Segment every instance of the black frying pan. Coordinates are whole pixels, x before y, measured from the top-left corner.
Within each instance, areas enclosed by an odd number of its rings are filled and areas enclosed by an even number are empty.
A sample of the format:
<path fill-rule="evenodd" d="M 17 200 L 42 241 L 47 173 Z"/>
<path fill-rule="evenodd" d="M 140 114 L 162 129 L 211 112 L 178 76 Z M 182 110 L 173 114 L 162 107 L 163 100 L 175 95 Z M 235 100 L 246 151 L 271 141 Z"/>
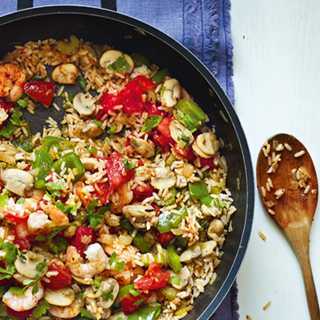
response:
<path fill-rule="evenodd" d="M 19 41 L 23 43 L 48 38 L 62 39 L 67 38 L 72 34 L 87 41 L 100 44 L 107 43 L 126 53 L 138 52 L 147 57 L 151 62 L 169 70 L 171 75 L 179 80 L 182 86 L 194 96 L 195 100 L 206 113 L 215 125 L 218 133 L 228 147 L 224 148 L 222 152 L 226 157 L 229 169 L 227 184 L 233 195 L 235 205 L 238 209 L 232 218 L 234 231 L 227 235 L 227 240 L 223 248 L 224 254 L 221 263 L 216 269 L 218 276 L 213 286 L 208 285 L 205 291 L 196 301 L 193 309 L 185 319 L 208 319 L 217 308 L 229 290 L 235 279 L 244 255 L 248 242 L 253 218 L 254 190 L 252 164 L 246 139 L 243 130 L 236 114 L 229 100 L 218 83 L 206 67 L 188 50 L 171 38 L 154 28 L 137 20 L 110 10 L 76 6 L 57 6 L 23 10 L 0 18 L 0 58 L 13 49 L 11 43 Z M 50 116 L 60 121 L 63 117 L 53 108 L 46 109 L 40 105 L 36 108 L 37 114 L 31 117 L 26 114 L 34 132 L 38 131 L 46 125 L 43 120 Z M 102 0 L 102 4 L 110 9 L 116 9 L 115 2 Z M 32 6 L 32 0 L 24 0 L 19 2 L 18 8 L 22 8 L 26 5 Z M 76 93 L 77 88 L 73 85 L 72 90 Z"/>

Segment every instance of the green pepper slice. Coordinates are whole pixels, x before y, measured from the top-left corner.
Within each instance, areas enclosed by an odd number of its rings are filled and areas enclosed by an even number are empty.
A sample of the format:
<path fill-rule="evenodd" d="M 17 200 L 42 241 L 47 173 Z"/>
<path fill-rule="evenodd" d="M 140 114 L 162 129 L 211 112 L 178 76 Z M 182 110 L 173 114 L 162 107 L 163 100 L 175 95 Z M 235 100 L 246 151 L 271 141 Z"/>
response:
<path fill-rule="evenodd" d="M 131 235 L 134 230 L 134 228 L 129 221 L 125 218 L 120 221 L 120 226 L 123 228 Z"/>
<path fill-rule="evenodd" d="M 209 195 L 206 184 L 205 184 L 204 180 L 200 180 L 193 183 L 190 183 L 188 184 L 188 188 L 190 193 L 190 197 L 193 199 L 200 199 L 205 197 Z"/>
<path fill-rule="evenodd" d="M 45 189 L 45 185 L 47 182 L 45 179 L 47 175 L 51 172 L 51 170 L 53 163 L 53 158 L 50 153 L 47 152 L 41 148 L 41 149 L 35 151 L 36 159 L 32 165 L 32 170 L 37 169 L 39 170 L 35 177 L 34 184 L 36 188 L 41 189 Z"/>
<path fill-rule="evenodd" d="M 156 226 L 156 228 L 161 234 L 169 231 L 174 228 L 178 227 L 180 223 L 188 214 L 186 207 L 184 207 L 179 210 L 181 214 L 175 214 L 169 211 L 166 211 L 161 214 L 158 218 L 158 222 Z"/>
<path fill-rule="evenodd" d="M 31 153 L 33 151 L 32 140 L 32 135 L 29 124 L 27 123 L 25 127 L 26 131 L 27 129 L 28 136 L 27 136 L 24 134 L 22 134 L 18 137 L 17 138 L 13 138 L 12 143 L 15 147 L 20 147 L 27 152 Z"/>
<path fill-rule="evenodd" d="M 169 73 L 166 69 L 164 70 L 159 71 L 149 79 L 157 83 L 160 83 L 165 76 L 169 75 Z"/>
<path fill-rule="evenodd" d="M 132 284 L 125 286 L 120 289 L 118 294 L 116 300 L 115 300 L 113 305 L 116 307 L 121 307 L 121 304 L 120 299 L 125 296 L 129 294 L 131 290 L 135 290 L 134 285 Z"/>
<path fill-rule="evenodd" d="M 73 145 L 69 140 L 62 138 L 51 136 L 46 136 L 42 145 L 41 149 L 46 152 L 49 152 L 52 146 L 56 146 L 63 151 L 67 149 L 70 149 Z"/>
<path fill-rule="evenodd" d="M 170 196 L 168 199 L 164 200 L 164 198 L 162 197 L 159 199 L 155 199 L 154 201 L 157 205 L 162 206 L 169 206 L 173 204 L 175 202 L 176 196 L 178 192 L 176 188 L 175 187 L 171 187 L 169 190 Z"/>
<path fill-rule="evenodd" d="M 150 64 L 148 59 L 144 56 L 139 53 L 132 53 L 131 56 L 132 60 L 133 58 L 134 66 L 137 67 L 141 67 L 142 65 L 146 65 L 148 68 Z"/>
<path fill-rule="evenodd" d="M 189 130 L 193 132 L 197 129 L 204 127 L 205 123 L 206 115 L 202 109 L 194 102 L 186 98 L 179 100 L 174 109 L 174 116 L 176 120 L 183 123 L 187 126 Z"/>
<path fill-rule="evenodd" d="M 136 246 L 142 253 L 146 253 L 150 251 L 150 249 L 144 238 L 142 234 L 138 233 L 137 233 L 135 237 L 133 238 L 133 242 L 134 246 Z"/>
<path fill-rule="evenodd" d="M 67 173 L 69 168 L 73 171 L 75 177 L 74 182 L 76 182 L 81 179 L 85 172 L 85 169 L 83 164 L 78 156 L 74 153 L 67 153 L 61 158 L 53 164 L 53 167 L 58 174 L 60 174 L 61 170 L 61 166 L 64 161 L 65 163 L 65 168 L 67 168 Z"/>
<path fill-rule="evenodd" d="M 139 309 L 129 315 L 127 320 L 154 320 L 159 316 L 161 309 L 161 304 L 154 306 L 144 305 L 140 307 L 139 308 Z"/>
<path fill-rule="evenodd" d="M 169 245 L 167 248 L 167 252 L 169 260 L 169 264 L 175 272 L 177 272 L 182 268 L 179 255 L 176 253 L 175 248 L 173 245 Z"/>

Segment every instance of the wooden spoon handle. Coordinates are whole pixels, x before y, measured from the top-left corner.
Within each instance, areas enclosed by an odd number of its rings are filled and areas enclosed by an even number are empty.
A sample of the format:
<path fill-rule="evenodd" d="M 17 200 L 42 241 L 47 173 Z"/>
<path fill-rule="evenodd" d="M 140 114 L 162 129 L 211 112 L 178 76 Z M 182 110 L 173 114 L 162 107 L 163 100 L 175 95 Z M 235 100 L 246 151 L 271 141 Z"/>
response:
<path fill-rule="evenodd" d="M 307 299 L 310 314 L 311 320 L 320 320 L 320 311 L 317 296 L 316 290 L 313 277 L 310 262 L 308 249 L 298 255 L 302 271 L 304 282 Z"/>

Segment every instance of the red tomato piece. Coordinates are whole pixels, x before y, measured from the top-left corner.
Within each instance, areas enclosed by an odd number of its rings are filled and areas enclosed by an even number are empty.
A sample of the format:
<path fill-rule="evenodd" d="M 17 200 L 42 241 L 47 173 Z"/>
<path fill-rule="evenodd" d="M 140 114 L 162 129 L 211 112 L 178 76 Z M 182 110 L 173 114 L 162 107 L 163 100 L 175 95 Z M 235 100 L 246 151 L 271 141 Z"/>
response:
<path fill-rule="evenodd" d="M 134 168 L 132 169 L 128 169 L 124 168 L 125 163 L 121 162 L 125 159 L 118 151 L 114 151 L 110 156 L 107 161 L 107 173 L 110 184 L 111 190 L 115 189 L 134 177 Z"/>
<path fill-rule="evenodd" d="M 77 227 L 76 235 L 72 244 L 72 245 L 76 247 L 78 253 L 83 257 L 84 257 L 84 252 L 88 247 L 91 243 L 92 245 L 96 240 L 96 235 L 94 229 L 91 227 L 79 227 L 78 229 Z"/>
<path fill-rule="evenodd" d="M 193 145 L 189 145 L 188 149 L 187 150 L 179 148 L 177 145 L 177 143 L 175 143 L 175 151 L 179 154 L 186 158 L 189 162 L 194 162 L 196 160 L 196 156 L 193 151 L 192 146 Z"/>
<path fill-rule="evenodd" d="M 146 108 L 147 113 L 150 115 L 155 115 L 166 116 L 167 114 L 168 113 L 163 110 L 159 110 L 155 104 L 147 103 Z"/>
<path fill-rule="evenodd" d="M 128 315 L 132 313 L 140 307 L 143 303 L 146 300 L 151 296 L 151 292 L 147 293 L 142 293 L 136 297 L 130 294 L 126 295 L 120 299 L 120 301 L 123 311 L 125 315 Z M 140 304 L 136 302 L 143 299 L 144 299 Z"/>
<path fill-rule="evenodd" d="M 133 191 L 134 198 L 133 196 L 133 202 L 141 202 L 145 199 L 152 196 L 154 189 L 151 185 L 141 186 L 143 185 L 138 185 L 135 189 L 131 190 Z"/>
<path fill-rule="evenodd" d="M 59 273 L 58 274 L 49 278 L 51 283 L 43 282 L 43 284 L 52 290 L 58 290 L 66 287 L 71 284 L 72 280 L 72 278 L 70 270 L 63 266 L 55 263 L 49 264 L 48 271 L 56 271 Z"/>
<path fill-rule="evenodd" d="M 51 82 L 41 81 L 35 81 L 33 82 L 26 82 L 24 86 L 24 91 L 32 98 L 39 102 L 45 104 L 43 105 L 48 106 L 50 105 L 53 98 L 54 92 L 55 84 Z"/>
<path fill-rule="evenodd" d="M 159 243 L 166 247 L 173 238 L 175 238 L 175 235 L 170 231 L 166 232 L 161 234 L 161 233 L 157 231 L 156 234 L 157 239 Z"/>
<path fill-rule="evenodd" d="M 147 92 L 156 87 L 157 85 L 156 83 L 146 77 L 142 75 L 139 75 L 134 78 L 133 82 L 135 82 L 135 84 L 141 88 L 142 92 Z"/>
<path fill-rule="evenodd" d="M 152 262 L 149 267 L 144 276 L 134 283 L 134 287 L 144 290 L 152 290 L 159 289 L 165 287 L 170 277 L 170 273 L 167 271 L 162 271 L 162 269 L 160 265 L 155 262 Z"/>
<path fill-rule="evenodd" d="M 24 210 L 22 216 L 21 213 L 17 212 L 16 214 L 10 213 L 4 213 L 4 216 L 7 220 L 9 224 L 12 224 L 17 225 L 28 220 L 29 215 L 24 213 Z"/>
<path fill-rule="evenodd" d="M 146 106 L 146 101 L 145 103 L 142 99 L 142 95 L 133 90 L 127 89 L 127 87 L 121 91 L 120 94 L 124 112 L 129 114 L 135 112 L 137 112 L 143 110 Z"/>
<path fill-rule="evenodd" d="M 32 314 L 33 308 L 29 310 L 18 312 L 8 307 L 6 309 L 6 313 L 16 318 L 21 319 L 25 319 Z"/>
<path fill-rule="evenodd" d="M 7 112 L 5 113 L 9 113 L 10 108 L 15 104 L 12 102 L 7 102 L 5 98 L 0 98 L 0 108 L 4 109 Z"/>
<path fill-rule="evenodd" d="M 109 196 L 111 192 L 110 183 L 107 181 L 105 182 L 94 183 L 93 186 L 95 188 L 95 192 L 99 199 L 102 204 L 106 204 L 108 201 Z"/>
<path fill-rule="evenodd" d="M 98 116 L 97 115 L 97 120 L 103 120 L 104 116 L 110 111 L 114 111 L 114 107 L 121 104 L 121 98 L 119 95 L 115 95 L 107 93 L 104 93 L 101 97 L 98 104 L 104 108 L 100 110 Z"/>
<path fill-rule="evenodd" d="M 200 161 L 201 167 L 209 166 L 210 170 L 217 169 L 219 166 L 215 164 L 216 157 L 212 157 L 208 159 L 202 158 L 200 158 Z"/>

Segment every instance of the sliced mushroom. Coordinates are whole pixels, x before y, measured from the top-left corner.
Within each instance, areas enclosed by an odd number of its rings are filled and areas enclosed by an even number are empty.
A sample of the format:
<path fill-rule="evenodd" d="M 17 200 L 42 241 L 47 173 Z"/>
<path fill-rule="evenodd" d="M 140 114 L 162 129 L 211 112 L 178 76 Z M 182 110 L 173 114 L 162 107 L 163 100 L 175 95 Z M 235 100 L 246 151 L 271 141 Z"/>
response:
<path fill-rule="evenodd" d="M 96 168 L 100 165 L 100 162 L 95 158 L 82 158 L 81 160 L 84 166 L 85 170 L 90 171 L 94 170 Z"/>
<path fill-rule="evenodd" d="M 148 143 L 148 142 L 143 139 L 139 138 L 133 138 L 135 139 L 131 139 L 131 146 L 140 154 L 144 157 L 146 158 L 150 158 L 154 156 L 155 152 L 154 151 L 154 147 L 155 149 L 153 142 Z"/>
<path fill-rule="evenodd" d="M 134 63 L 132 59 L 129 55 L 125 54 L 120 51 L 116 50 L 109 50 L 105 52 L 101 55 L 100 62 L 101 67 L 105 68 L 107 72 L 111 72 L 110 73 L 114 71 L 111 65 L 118 60 L 118 59 L 123 57 L 128 64 L 129 66 L 128 68 L 120 71 L 118 73 L 127 74 L 131 73 L 134 67 Z"/>
<path fill-rule="evenodd" d="M 218 219 L 213 219 L 215 220 L 212 220 L 209 226 L 207 233 L 210 238 L 215 240 L 217 236 L 219 236 L 223 233 L 224 229 L 224 225 L 222 221 Z"/>
<path fill-rule="evenodd" d="M 73 64 L 61 64 L 54 69 L 52 73 L 52 80 L 61 84 L 74 84 L 76 83 L 75 79 L 79 76 L 80 76 L 80 73 L 77 67 Z"/>
<path fill-rule="evenodd" d="M 118 312 L 115 314 L 109 317 L 108 320 L 118 320 L 119 318 L 123 320 L 127 320 L 128 316 L 125 315 L 123 311 L 119 311 L 121 312 Z"/>
<path fill-rule="evenodd" d="M 26 197 L 25 192 L 29 190 L 33 187 L 34 181 L 34 177 L 26 171 L 18 169 L 6 169 L 3 174 L 1 178 L 4 184 L 6 189 L 22 197 Z"/>
<path fill-rule="evenodd" d="M 39 276 L 43 274 L 43 271 L 40 272 L 37 267 L 38 264 L 44 261 L 45 257 L 42 255 L 35 253 L 31 251 L 27 251 L 24 255 L 26 259 L 22 259 L 24 258 L 18 256 L 16 261 L 15 261 L 14 265 L 17 271 L 17 272 L 26 277 L 31 279 L 35 279 L 37 275 Z"/>
<path fill-rule="evenodd" d="M 87 285 L 91 285 L 93 284 L 93 280 L 89 278 L 85 278 L 85 279 L 72 275 L 72 277 L 77 283 Z"/>
<path fill-rule="evenodd" d="M 201 249 L 201 248 L 198 244 L 194 244 L 185 251 L 180 255 L 180 261 L 183 262 L 190 262 L 191 260 L 196 258 L 200 256 L 202 252 Z"/>
<path fill-rule="evenodd" d="M 76 297 L 75 293 L 70 287 L 66 287 L 61 289 L 56 290 L 52 290 L 47 287 L 46 288 L 44 294 L 44 298 L 50 305 L 61 306 L 68 306 L 72 304 Z"/>
<path fill-rule="evenodd" d="M 164 91 L 161 98 L 161 102 L 163 106 L 170 107 L 174 107 L 179 100 L 180 100 L 181 92 L 181 86 L 177 79 L 171 78 L 173 79 L 166 80 L 163 85 L 164 89 Z"/>
<path fill-rule="evenodd" d="M 112 130 L 112 134 L 115 134 L 121 132 L 122 128 L 123 128 L 123 124 L 116 121 L 107 121 L 106 124 L 106 126 Z"/>
<path fill-rule="evenodd" d="M 95 110 L 96 106 L 95 105 L 95 101 L 96 101 L 94 97 L 92 97 L 90 93 L 86 93 L 80 92 L 74 97 L 73 104 L 74 107 L 78 112 L 81 116 L 88 116 L 92 115 Z"/>
<path fill-rule="evenodd" d="M 135 168 L 135 177 L 139 178 L 139 180 L 144 181 L 145 181 L 149 180 L 151 176 L 151 172 L 150 168 L 144 166 L 140 166 Z"/>
<path fill-rule="evenodd" d="M 128 219 L 135 228 L 137 228 L 141 229 L 146 228 L 146 223 L 150 221 L 156 215 L 155 211 L 152 207 L 148 207 L 143 205 L 137 204 L 133 204 L 135 205 L 128 205 L 123 207 L 123 213 L 124 217 Z"/>
<path fill-rule="evenodd" d="M 202 257 L 206 257 L 212 254 L 217 245 L 217 242 L 213 240 L 209 240 L 211 241 L 207 241 L 203 243 L 201 243 L 199 244 L 201 248 L 201 255 Z"/>
<path fill-rule="evenodd" d="M 90 122 L 90 123 L 86 125 L 84 129 L 82 131 L 90 138 L 94 138 L 99 136 L 103 133 L 103 129 L 101 128 L 96 124 L 92 122 Z"/>
<path fill-rule="evenodd" d="M 162 189 L 170 188 L 176 184 L 176 178 L 175 174 L 171 171 L 169 167 L 166 167 L 162 168 L 156 168 L 154 171 L 155 176 L 151 178 L 151 182 L 150 182 L 153 187 L 159 190 Z"/>
<path fill-rule="evenodd" d="M 181 290 L 187 286 L 191 277 L 190 271 L 189 270 L 187 266 L 184 266 L 176 273 L 172 271 L 169 271 L 172 277 L 173 276 L 178 276 L 180 281 L 179 280 L 179 284 L 176 284 L 172 283 L 172 286 L 177 289 L 180 290 Z"/>
<path fill-rule="evenodd" d="M 194 138 L 191 132 L 184 126 L 179 122 L 176 120 L 172 120 L 169 125 L 170 133 L 172 138 L 177 142 L 177 146 L 181 149 L 185 148 L 186 144 L 190 145 L 194 140 Z"/>
<path fill-rule="evenodd" d="M 199 148 L 196 142 L 196 140 L 192 145 L 192 146 L 194 153 L 200 157 L 205 158 L 211 158 L 211 155 L 208 155 L 202 152 Z"/>
<path fill-rule="evenodd" d="M 105 292 L 111 292 L 112 298 L 111 298 L 107 301 L 104 299 L 100 299 L 102 300 L 98 302 L 101 307 L 106 310 L 107 309 L 109 309 L 113 304 L 119 292 L 119 285 L 117 281 L 113 278 L 109 278 L 106 280 L 102 281 L 98 292 L 104 291 Z"/>
<path fill-rule="evenodd" d="M 32 190 L 27 190 L 26 189 L 25 194 L 28 198 L 32 198 L 37 200 L 41 200 L 45 194 L 45 190 L 34 188 L 30 189 Z"/>
<path fill-rule="evenodd" d="M 113 149 L 117 151 L 122 154 L 124 153 L 124 149 L 123 146 L 126 139 L 123 137 L 119 135 L 111 135 L 110 137 L 111 143 L 110 143 Z"/>
<path fill-rule="evenodd" d="M 196 140 L 197 147 L 201 150 L 200 151 L 207 155 L 211 157 L 212 156 L 219 150 L 219 142 L 216 138 L 216 135 L 212 132 L 206 132 L 199 135 Z"/>
<path fill-rule="evenodd" d="M 16 164 L 16 160 L 14 156 L 18 153 L 18 151 L 14 146 L 7 144 L 0 144 L 0 161 L 3 161 L 11 165 L 15 165 Z"/>

